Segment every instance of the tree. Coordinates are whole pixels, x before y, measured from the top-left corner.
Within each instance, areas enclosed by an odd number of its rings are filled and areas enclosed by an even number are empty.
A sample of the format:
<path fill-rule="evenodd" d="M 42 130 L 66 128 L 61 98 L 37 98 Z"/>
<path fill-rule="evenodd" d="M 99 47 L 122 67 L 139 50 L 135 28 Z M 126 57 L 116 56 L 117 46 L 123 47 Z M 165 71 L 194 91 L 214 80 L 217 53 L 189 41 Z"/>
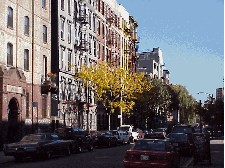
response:
<path fill-rule="evenodd" d="M 179 85 L 172 85 L 172 89 L 173 89 L 176 95 L 176 97 L 178 101 L 179 108 L 180 114 L 180 123 L 187 124 L 192 124 L 193 119 L 195 116 L 195 110 L 197 102 L 196 101 L 193 97 L 193 96 L 189 94 L 188 89 L 187 91 L 186 87 Z"/>
<path fill-rule="evenodd" d="M 135 103 L 134 100 L 137 99 L 137 93 L 144 91 L 142 90 L 144 84 L 143 80 L 144 74 L 129 73 L 129 70 L 126 70 L 121 67 L 111 67 L 108 63 L 103 62 L 93 66 L 89 68 L 86 66 L 82 66 L 81 70 L 77 74 L 76 78 L 81 80 L 86 86 L 90 88 L 93 93 L 94 91 L 95 97 L 97 100 L 101 101 L 106 108 L 110 108 L 112 113 L 118 108 L 125 112 L 129 113 L 129 112 L 133 107 Z"/>
<path fill-rule="evenodd" d="M 153 120 L 157 113 L 157 111 L 164 112 L 170 106 L 171 102 L 171 95 L 170 93 L 169 86 L 165 83 L 158 79 L 155 79 L 148 76 L 147 76 L 143 79 L 146 81 L 143 90 L 143 92 L 139 93 L 139 100 L 138 98 L 135 102 L 135 107 L 133 111 L 133 113 L 135 116 L 139 116 L 139 118 L 150 120 L 154 121 Z"/>

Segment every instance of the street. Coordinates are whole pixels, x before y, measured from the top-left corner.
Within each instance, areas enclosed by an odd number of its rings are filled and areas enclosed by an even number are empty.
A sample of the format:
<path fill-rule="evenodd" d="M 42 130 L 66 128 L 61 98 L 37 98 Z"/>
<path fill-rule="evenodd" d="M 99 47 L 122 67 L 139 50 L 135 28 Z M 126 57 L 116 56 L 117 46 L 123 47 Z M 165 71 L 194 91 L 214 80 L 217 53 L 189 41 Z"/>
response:
<path fill-rule="evenodd" d="M 58 156 L 53 156 L 50 160 L 46 160 L 34 161 L 28 158 L 27 158 L 20 162 L 19 163 L 15 162 L 14 157 L 4 156 L 3 152 L 2 151 L 0 157 L 0 162 L 3 162 L 2 163 L 1 167 L 26 168 L 43 168 L 60 167 L 73 168 L 71 167 L 82 168 L 123 168 L 123 164 L 122 163 L 125 151 L 129 149 L 130 149 L 133 144 L 126 144 L 124 145 L 115 147 L 107 148 L 99 148 L 101 149 L 95 148 L 92 152 L 84 151 L 81 153 L 73 154 L 70 156 L 66 156 L 62 155 Z M 186 167 L 187 163 L 191 160 L 191 157 L 186 156 L 182 156 L 181 159 L 180 163 L 181 167 Z M 9 159 L 4 161 L 3 161 L 5 157 Z M 214 158 L 213 155 L 212 158 Z"/>

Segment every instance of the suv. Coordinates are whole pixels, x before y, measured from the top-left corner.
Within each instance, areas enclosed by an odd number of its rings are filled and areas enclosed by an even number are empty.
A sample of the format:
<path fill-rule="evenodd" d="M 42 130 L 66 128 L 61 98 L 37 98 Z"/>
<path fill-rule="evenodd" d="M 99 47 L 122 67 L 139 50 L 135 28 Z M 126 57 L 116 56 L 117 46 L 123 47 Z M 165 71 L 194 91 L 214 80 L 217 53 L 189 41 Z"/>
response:
<path fill-rule="evenodd" d="M 85 132 L 85 130 L 81 128 L 69 127 L 65 128 L 59 128 L 55 130 L 55 133 L 57 133 L 60 139 L 67 140 L 73 140 L 73 151 L 79 152 L 79 153 L 83 151 L 83 149 L 89 149 L 87 150 L 91 151 L 93 150 L 93 146 L 92 139 L 89 133 L 87 132 Z"/>

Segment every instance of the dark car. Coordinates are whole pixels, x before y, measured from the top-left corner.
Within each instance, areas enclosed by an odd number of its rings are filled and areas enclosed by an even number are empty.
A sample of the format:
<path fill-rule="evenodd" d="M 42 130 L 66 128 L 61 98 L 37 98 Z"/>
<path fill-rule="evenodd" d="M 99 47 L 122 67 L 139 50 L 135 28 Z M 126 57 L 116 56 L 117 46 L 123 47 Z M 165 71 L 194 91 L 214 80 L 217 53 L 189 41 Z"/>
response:
<path fill-rule="evenodd" d="M 188 134 L 191 133 L 195 133 L 196 132 L 194 128 L 195 127 L 193 127 L 190 125 L 175 125 L 175 127 L 174 125 L 171 133 L 184 133 Z"/>
<path fill-rule="evenodd" d="M 14 156 L 15 160 L 20 162 L 23 158 L 28 157 L 32 157 L 33 159 L 40 158 L 40 157 L 48 159 L 54 154 L 61 154 L 63 153 L 67 155 L 70 155 L 72 149 L 71 148 L 71 141 L 59 140 L 58 136 L 57 134 L 49 133 L 39 133 L 35 134 L 30 134 L 23 137 L 21 141 L 13 143 L 8 144 L 4 144 L 4 152 L 5 156 Z"/>
<path fill-rule="evenodd" d="M 193 153 L 193 142 L 190 134 L 180 133 L 170 133 L 167 137 L 169 140 L 173 145 L 178 150 L 180 154 L 189 154 L 189 155 Z"/>
<path fill-rule="evenodd" d="M 117 138 L 109 131 L 102 131 L 104 132 L 99 131 L 101 132 L 96 132 L 92 135 L 93 137 L 93 144 L 94 146 L 98 146 L 100 148 L 103 146 L 111 147 L 112 145 L 117 146 Z"/>
<path fill-rule="evenodd" d="M 166 132 L 165 128 L 156 128 L 158 129 L 153 129 L 151 133 L 150 133 L 146 136 L 145 137 L 145 138 L 156 139 L 164 139 L 166 136 Z"/>
<path fill-rule="evenodd" d="M 93 145 L 92 138 L 89 133 L 85 131 L 85 130 L 81 128 L 72 127 L 69 127 L 65 128 L 59 128 L 54 131 L 56 132 L 60 139 L 65 140 L 72 140 L 73 142 L 73 147 L 74 151 L 81 152 L 85 149 L 89 149 L 87 150 L 92 151 L 93 149 Z"/>
<path fill-rule="evenodd" d="M 173 146 L 168 140 L 164 139 L 141 139 L 143 140 L 138 140 L 133 147 L 125 152 L 123 163 L 125 168 L 130 167 L 160 167 L 160 168 L 164 167 L 168 168 L 175 167 L 179 167 L 180 159 L 179 154 Z"/>

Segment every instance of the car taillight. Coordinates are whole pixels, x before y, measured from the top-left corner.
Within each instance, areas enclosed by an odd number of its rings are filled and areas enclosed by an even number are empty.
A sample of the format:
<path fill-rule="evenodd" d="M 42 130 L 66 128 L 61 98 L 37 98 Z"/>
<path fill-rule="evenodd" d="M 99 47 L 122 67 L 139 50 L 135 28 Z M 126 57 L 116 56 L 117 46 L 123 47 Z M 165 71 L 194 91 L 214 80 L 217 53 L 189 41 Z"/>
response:
<path fill-rule="evenodd" d="M 108 139 L 105 137 L 103 137 L 103 139 Z"/>
<path fill-rule="evenodd" d="M 189 143 L 188 142 L 184 142 L 184 146 L 189 146 Z"/>
<path fill-rule="evenodd" d="M 127 155 L 125 152 L 124 158 L 128 160 L 132 159 L 133 157 L 134 159 L 134 155 L 132 154 L 127 153 Z"/>

